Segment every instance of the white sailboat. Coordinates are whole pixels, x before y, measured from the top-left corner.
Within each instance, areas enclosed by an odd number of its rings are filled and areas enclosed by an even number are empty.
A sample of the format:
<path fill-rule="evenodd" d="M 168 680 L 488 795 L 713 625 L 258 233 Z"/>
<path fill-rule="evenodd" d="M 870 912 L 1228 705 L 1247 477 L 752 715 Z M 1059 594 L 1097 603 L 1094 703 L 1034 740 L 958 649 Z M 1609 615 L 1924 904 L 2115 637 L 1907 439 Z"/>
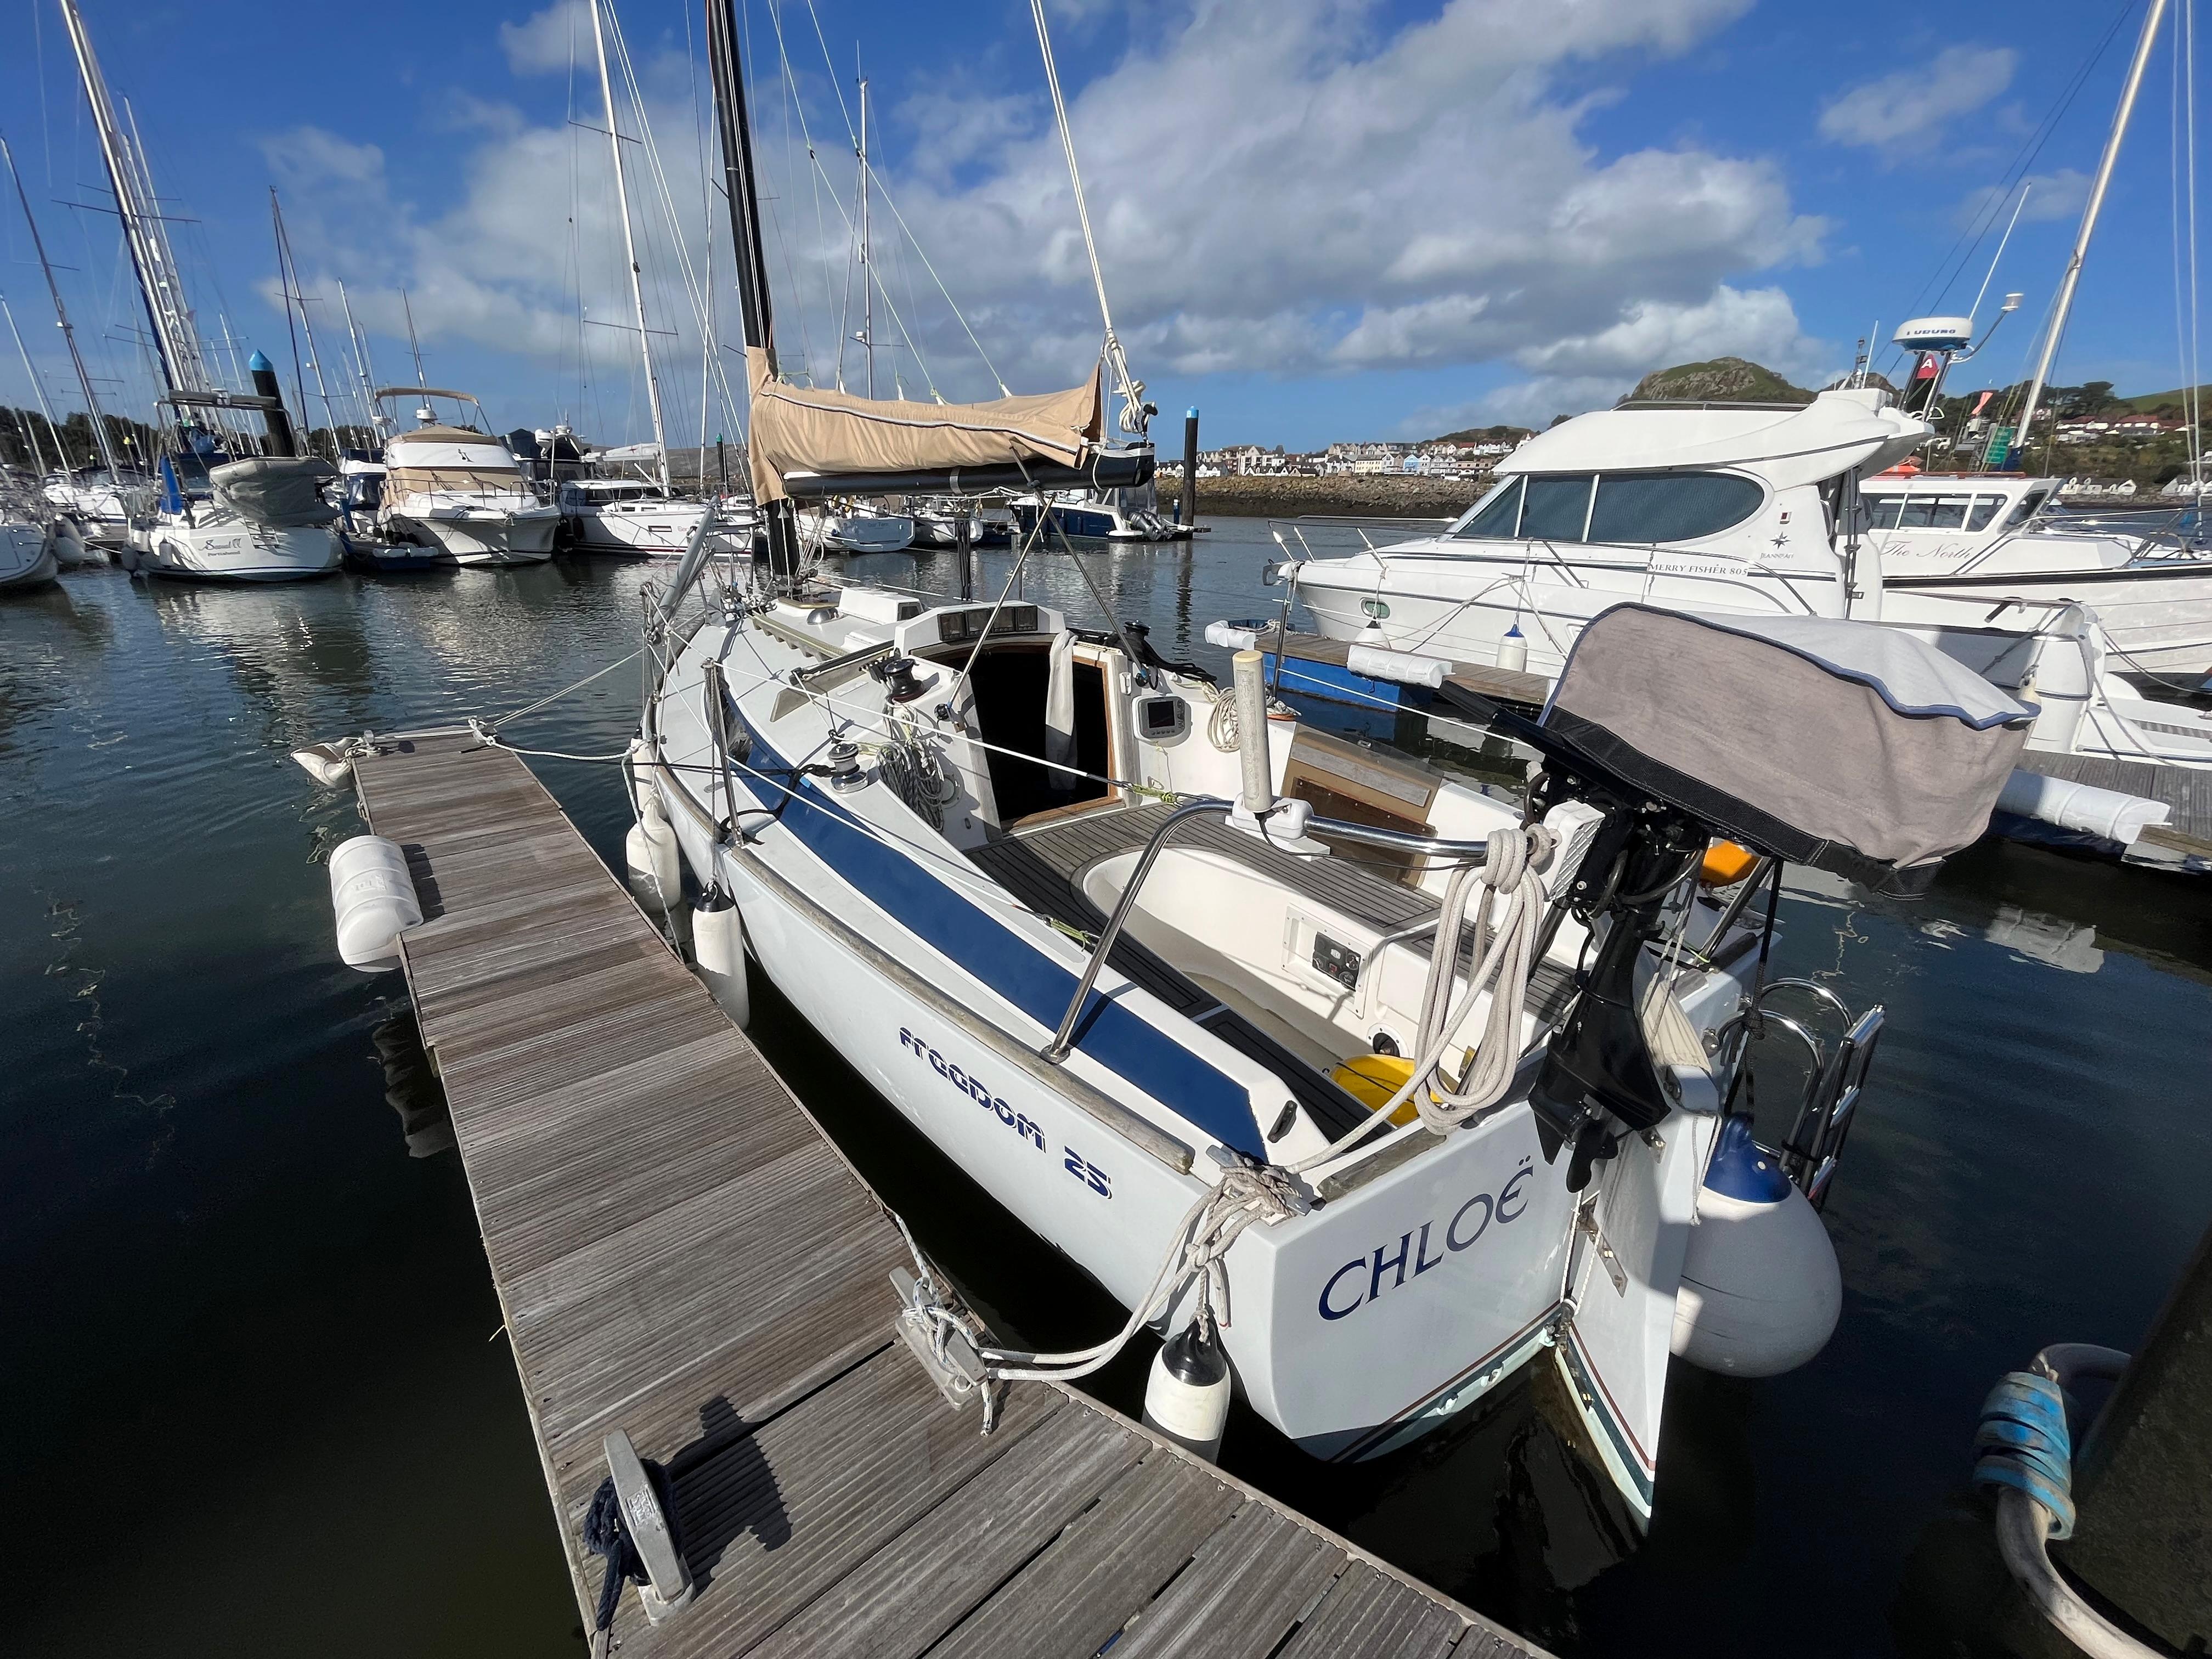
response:
<path fill-rule="evenodd" d="M 85 405 L 100 464 L 99 469 L 71 470 L 40 380 L 9 311 L 8 324 L 54 441 L 56 471 L 46 474 L 40 489 L 46 502 L 70 520 L 64 545 L 82 550 L 100 541 L 124 543 L 132 514 L 143 510 L 151 500 L 151 480 L 123 468 L 80 349 L 9 145 L 0 138 L 0 155 L 5 159 Z"/>
<path fill-rule="evenodd" d="M 378 526 L 387 537 L 437 548 L 449 562 L 467 566 L 499 566 L 541 562 L 550 558 L 562 520 L 560 507 L 543 501 L 511 451 L 489 431 L 489 421 L 476 397 L 467 392 L 417 386 L 379 388 L 372 395 L 378 405 L 416 404 L 416 428 L 395 431 L 386 442 Z M 442 401 L 456 406 L 452 420 L 439 421 L 434 406 Z"/>
<path fill-rule="evenodd" d="M 15 509 L 0 505 L 0 592 L 22 592 L 43 586 L 56 581 L 58 573 L 56 533 L 52 523 L 40 523 Z"/>
<path fill-rule="evenodd" d="M 1866 1073 L 1879 1013 L 1827 1042 L 1789 1147 L 1767 1152 L 1725 1109 L 1743 1060 L 1746 1002 L 1803 989 L 1759 984 L 1750 899 L 1785 857 L 1911 888 L 1978 831 L 2033 713 L 1914 641 L 1827 623 L 1762 632 L 1631 605 L 1591 624 L 1545 725 L 1519 731 L 1549 762 L 1527 812 L 1411 763 L 1330 741 L 1268 700 L 1251 651 L 1228 686 L 1170 663 L 1113 619 L 1095 633 L 1027 602 L 931 605 L 882 590 L 795 588 L 794 501 L 836 494 L 1142 482 L 1151 471 L 1141 398 L 1108 330 L 1132 444 L 1107 444 L 1099 388 L 938 408 L 799 389 L 777 380 L 733 15 L 717 5 L 708 25 L 749 349 L 753 487 L 769 523 L 769 586 L 684 609 L 711 556 L 695 545 L 656 611 L 655 684 L 635 753 L 634 867 L 664 901 L 688 863 L 723 948 L 715 980 L 739 1006 L 748 955 L 886 1099 L 1038 1236 L 1093 1275 L 1132 1315 L 1121 1337 L 1073 1356 L 999 1350 L 924 1293 L 911 1316 L 945 1344 L 968 1343 L 972 1378 L 1081 1376 L 1147 1324 L 1219 1352 L 1252 1407 L 1318 1457 L 1365 1458 L 1424 1433 L 1547 1350 L 1569 1380 L 1604 1466 L 1637 1515 L 1650 1513 L 1669 1355 L 1751 1376 L 1802 1364 L 1824 1342 L 1840 1303 L 1834 1256 L 1815 1213 Z M 1721 830 L 1771 856 L 1736 860 L 1700 885 Z M 1792 748 L 1793 728 L 1816 720 L 1828 734 L 1820 756 Z"/>
<path fill-rule="evenodd" d="M 164 457 L 164 484 L 153 512 L 134 520 L 131 538 L 137 570 L 149 575 L 211 581 L 261 584 L 307 580 L 331 574 L 339 568 L 343 551 L 335 526 L 341 514 L 324 492 L 339 477 L 337 468 L 318 458 L 272 454 L 219 463 L 204 470 L 205 490 L 189 487 L 179 471 L 185 455 Z"/>
<path fill-rule="evenodd" d="M 76 0 L 60 0 L 125 233 L 125 242 L 149 322 L 164 390 L 159 404 L 168 411 L 160 492 L 150 501 L 132 501 L 125 544 L 116 555 L 133 570 L 185 579 L 254 582 L 300 580 L 327 574 L 338 568 L 340 549 L 329 524 L 337 514 L 319 499 L 320 480 L 336 475 L 324 463 L 295 459 L 291 431 L 270 364 L 258 351 L 250 365 L 262 392 L 246 395 L 216 386 L 204 360 L 196 322 L 143 150 L 120 125 Z M 232 411 L 258 411 L 265 426 L 267 454 L 242 460 L 234 459 L 243 434 L 201 422 L 224 422 Z M 78 367 L 98 434 L 105 431 L 80 359 Z M 119 474 L 112 453 L 103 441 L 103 459 L 111 481 Z"/>
<path fill-rule="evenodd" d="M 599 465 L 636 465 L 651 470 L 650 479 L 597 478 L 563 483 L 558 495 L 569 546 L 576 551 L 638 557 L 679 557 L 703 521 L 722 551 L 736 550 L 748 529 L 728 519 L 711 502 L 679 496 L 671 483 L 662 396 L 647 319 L 632 218 L 623 146 L 609 64 L 607 0 L 591 0 L 593 37 L 633 311 L 653 436 L 650 445 L 625 446 L 592 457 Z"/>

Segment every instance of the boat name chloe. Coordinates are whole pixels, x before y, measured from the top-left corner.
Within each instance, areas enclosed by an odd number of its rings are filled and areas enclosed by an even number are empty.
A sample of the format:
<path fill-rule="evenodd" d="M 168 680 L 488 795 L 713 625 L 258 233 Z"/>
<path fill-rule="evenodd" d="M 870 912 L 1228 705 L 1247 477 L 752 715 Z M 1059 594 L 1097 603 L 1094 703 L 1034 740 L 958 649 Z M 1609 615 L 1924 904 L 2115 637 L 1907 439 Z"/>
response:
<path fill-rule="evenodd" d="M 1376 1300 L 1387 1291 L 1405 1285 L 1409 1275 L 1417 1278 L 1478 1242 L 1493 1222 L 1508 1225 L 1526 1211 L 1527 1200 L 1521 1189 L 1532 1173 L 1531 1163 L 1526 1160 L 1495 1195 L 1480 1192 L 1468 1198 L 1442 1226 L 1442 1252 L 1431 1256 L 1431 1233 L 1437 1224 L 1434 1218 L 1402 1234 L 1393 1252 L 1387 1243 L 1341 1266 L 1322 1285 L 1317 1308 L 1323 1320 L 1340 1320 Z"/>

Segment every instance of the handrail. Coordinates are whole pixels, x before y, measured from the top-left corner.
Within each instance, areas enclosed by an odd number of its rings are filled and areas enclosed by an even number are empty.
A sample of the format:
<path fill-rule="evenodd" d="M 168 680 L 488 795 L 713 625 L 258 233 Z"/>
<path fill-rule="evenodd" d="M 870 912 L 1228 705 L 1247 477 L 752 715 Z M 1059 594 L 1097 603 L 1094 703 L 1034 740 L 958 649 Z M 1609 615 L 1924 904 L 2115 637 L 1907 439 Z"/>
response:
<path fill-rule="evenodd" d="M 1106 960 L 1117 940 L 1139 890 L 1172 829 L 1183 820 L 1211 811 L 1226 816 L 1233 809 L 1228 801 L 1209 798 L 1184 804 L 1170 811 L 1151 836 L 1103 930 L 1100 933 L 1051 1043 L 1042 1052 L 1043 1060 L 1056 1066 L 1064 1060 L 1072 1048 L 1073 1030 Z"/>
<path fill-rule="evenodd" d="M 1169 831 L 1183 820 L 1211 811 L 1226 816 L 1234 810 L 1232 804 L 1212 797 L 1185 802 L 1170 812 L 1149 839 L 1103 930 L 1100 933 L 1051 1043 L 1041 1052 L 1046 1060 L 1055 1065 L 1065 1060 L 1073 1045 L 1073 1033 L 1104 963 L 1119 938 L 1139 892 L 1164 847 Z M 1488 841 L 1449 841 L 1316 817 L 1307 821 L 1304 833 L 1435 858 L 1487 856 Z M 1263 821 L 1260 838 L 1270 846 Z"/>

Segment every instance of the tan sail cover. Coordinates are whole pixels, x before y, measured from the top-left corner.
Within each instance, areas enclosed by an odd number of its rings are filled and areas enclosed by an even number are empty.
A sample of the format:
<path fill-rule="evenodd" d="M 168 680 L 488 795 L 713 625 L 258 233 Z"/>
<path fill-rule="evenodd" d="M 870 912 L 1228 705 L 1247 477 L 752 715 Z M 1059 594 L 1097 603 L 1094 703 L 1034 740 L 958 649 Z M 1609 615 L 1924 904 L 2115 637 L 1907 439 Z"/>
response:
<path fill-rule="evenodd" d="M 885 473 L 973 468 L 1039 461 L 1079 466 L 1103 434 L 1103 403 L 1098 379 L 1060 392 L 960 404 L 872 399 L 836 392 L 797 387 L 769 379 L 765 353 L 755 348 L 747 352 L 750 396 L 750 462 L 756 499 L 762 503 L 785 498 L 784 474 Z"/>

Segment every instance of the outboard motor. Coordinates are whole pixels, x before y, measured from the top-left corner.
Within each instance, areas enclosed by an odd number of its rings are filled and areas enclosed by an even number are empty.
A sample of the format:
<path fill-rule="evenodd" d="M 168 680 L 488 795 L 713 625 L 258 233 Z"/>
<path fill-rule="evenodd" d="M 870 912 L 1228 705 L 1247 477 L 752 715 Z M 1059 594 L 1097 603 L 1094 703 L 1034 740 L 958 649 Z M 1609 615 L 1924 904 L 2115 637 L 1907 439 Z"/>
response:
<path fill-rule="evenodd" d="M 1604 611 L 1583 629 L 1538 721 L 1484 706 L 1492 728 L 1539 751 L 1547 765 L 1529 789 L 1532 819 L 1569 797 L 1590 802 L 1607 815 L 1571 884 L 1553 902 L 1592 928 L 1595 956 L 1576 1001 L 1551 1038 L 1530 1098 L 1547 1162 L 1569 1147 L 1565 1185 L 1579 1193 L 1624 1135 L 1654 1128 L 1672 1109 L 1668 1075 L 1654 1060 L 1638 1010 L 1635 972 L 1645 945 L 1659 937 L 1666 902 L 1698 866 L 1712 836 L 1723 836 L 1780 860 L 1809 864 L 1896 897 L 1924 893 L 1944 858 L 1980 837 L 2036 712 L 1922 642 L 1893 630 L 1835 618 L 1707 616 L 1626 603 Z"/>

